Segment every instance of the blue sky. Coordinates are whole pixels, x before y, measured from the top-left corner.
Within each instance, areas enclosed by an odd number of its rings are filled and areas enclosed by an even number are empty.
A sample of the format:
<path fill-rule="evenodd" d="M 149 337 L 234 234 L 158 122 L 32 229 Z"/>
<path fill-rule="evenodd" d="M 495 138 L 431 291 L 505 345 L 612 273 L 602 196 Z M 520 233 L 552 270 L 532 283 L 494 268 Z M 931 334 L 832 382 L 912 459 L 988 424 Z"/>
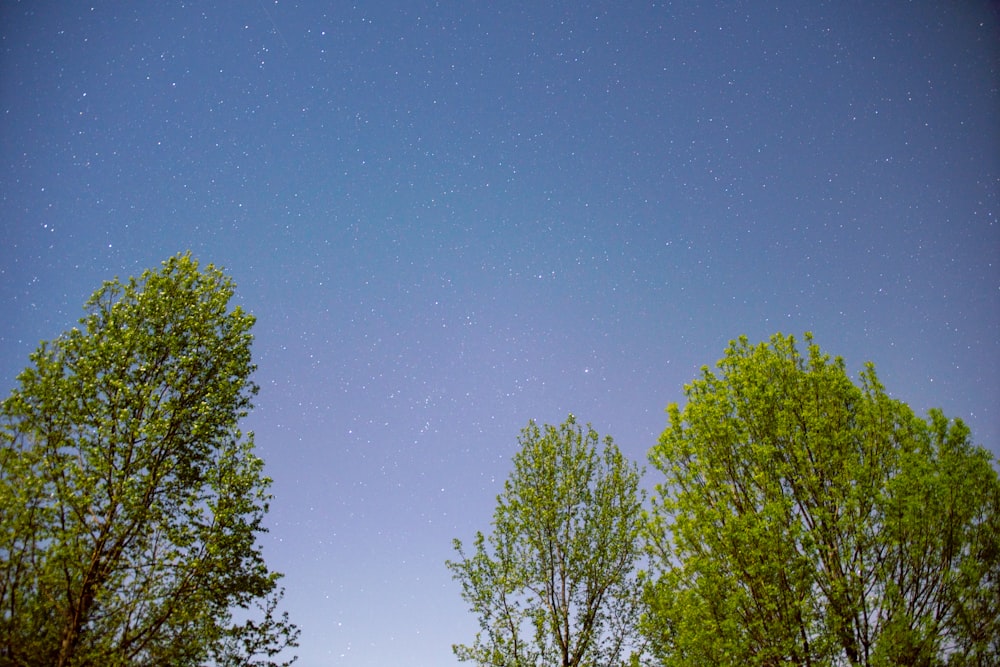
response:
<path fill-rule="evenodd" d="M 872 360 L 889 391 L 921 412 L 936 405 L 969 423 L 979 444 L 1000 452 L 1000 227 L 1000 16 L 989 2 L 707 2 L 701 3 L 483 2 L 13 2 L 0 2 L 0 379 L 9 388 L 35 346 L 75 324 L 85 300 L 106 278 L 134 275 L 185 249 L 226 269 L 238 284 L 238 302 L 258 316 L 255 350 L 261 392 L 249 423 L 275 484 L 264 554 L 285 575 L 286 607 L 302 629 L 299 665 L 456 665 L 449 645 L 470 640 L 476 627 L 444 565 L 453 540 L 486 530 L 521 429 L 529 419 L 558 424 L 572 411 L 641 463 L 667 421 L 663 411 L 703 364 L 714 364 L 731 338 L 812 331 L 826 352 L 843 356 L 853 373 Z"/>

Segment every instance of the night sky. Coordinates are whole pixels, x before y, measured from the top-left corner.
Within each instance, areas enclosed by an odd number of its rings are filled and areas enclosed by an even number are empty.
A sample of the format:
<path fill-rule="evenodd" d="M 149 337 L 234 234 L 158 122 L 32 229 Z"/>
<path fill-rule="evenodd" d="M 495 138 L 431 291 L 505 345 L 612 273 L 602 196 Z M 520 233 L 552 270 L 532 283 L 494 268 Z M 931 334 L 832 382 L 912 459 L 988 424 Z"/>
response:
<path fill-rule="evenodd" d="M 358 2 L 0 2 L 0 387 L 5 395 L 37 344 L 75 325 L 85 300 L 105 279 L 138 274 L 180 251 L 223 267 L 238 284 L 237 302 L 258 316 L 254 349 L 261 392 L 245 428 L 253 430 L 275 493 L 263 543 L 268 564 L 285 574 L 286 608 L 301 628 L 300 666 L 457 665 L 450 644 L 471 641 L 477 625 L 445 567 L 452 541 L 487 529 L 522 428 L 530 419 L 558 425 L 571 411 L 643 464 L 685 382 L 721 357 L 730 338 L 812 331 L 823 350 L 844 357 L 853 376 L 870 359 L 890 392 L 921 413 L 936 405 L 971 425 L 976 442 L 1000 453 L 1000 10 L 988 1 L 889 2 Z"/>

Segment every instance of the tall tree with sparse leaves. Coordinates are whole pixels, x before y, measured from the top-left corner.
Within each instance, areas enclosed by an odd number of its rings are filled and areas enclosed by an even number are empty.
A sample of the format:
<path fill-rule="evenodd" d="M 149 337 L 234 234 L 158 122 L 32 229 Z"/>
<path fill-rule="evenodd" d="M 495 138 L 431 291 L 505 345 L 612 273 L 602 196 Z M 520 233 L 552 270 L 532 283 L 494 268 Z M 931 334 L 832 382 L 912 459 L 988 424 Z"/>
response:
<path fill-rule="evenodd" d="M 651 454 L 652 464 L 663 473 L 650 522 L 649 540 L 662 572 L 649 580 L 644 628 L 660 661 L 670 665 L 1000 665 L 1000 484 L 990 452 L 971 444 L 969 428 L 933 409 L 927 420 L 916 417 L 906 404 L 889 397 L 869 364 L 861 374 L 859 386 L 849 378 L 842 360 L 824 355 L 807 334 L 808 354 L 801 355 L 793 338 L 779 335 L 757 346 L 742 338 L 730 345 L 716 372 L 704 368 L 700 377 L 685 388 L 687 406 L 669 406 L 669 425 Z"/>
<path fill-rule="evenodd" d="M 134 665 L 275 665 L 286 648 L 295 646 L 298 632 L 285 615 L 277 616 L 279 574 L 268 570 L 257 542 L 270 497 L 261 459 L 255 455 L 252 434 L 241 434 L 237 423 L 248 413 L 257 387 L 250 379 L 253 316 L 228 305 L 235 289 L 231 280 L 211 265 L 203 269 L 186 253 L 135 279 L 106 282 L 87 303 L 80 326 L 39 347 L 0 410 L 0 664 L 33 666 Z"/>
<path fill-rule="evenodd" d="M 446 563 L 462 586 L 462 595 L 479 619 L 481 630 L 471 645 L 455 645 L 454 650 L 460 660 L 497 667 L 621 665 L 636 664 L 643 644 L 637 633 L 640 606 L 635 568 L 642 551 L 639 539 L 643 497 L 638 488 L 640 474 L 635 464 L 629 464 L 608 436 L 599 449 L 599 435 L 589 426 L 581 429 L 572 414 L 563 425 L 538 427 L 533 421 L 522 431 L 512 473 L 497 501 L 492 535 L 476 534 L 473 553 L 467 556 L 459 539 L 454 545 L 460 559 Z"/>

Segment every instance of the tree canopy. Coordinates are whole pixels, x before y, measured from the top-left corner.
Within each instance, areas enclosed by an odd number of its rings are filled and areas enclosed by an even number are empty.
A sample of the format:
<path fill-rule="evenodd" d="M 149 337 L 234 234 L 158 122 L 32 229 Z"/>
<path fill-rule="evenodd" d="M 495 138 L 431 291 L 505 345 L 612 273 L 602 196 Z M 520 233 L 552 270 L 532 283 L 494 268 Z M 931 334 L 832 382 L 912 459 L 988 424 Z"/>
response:
<path fill-rule="evenodd" d="M 229 305 L 235 285 L 211 264 L 203 269 L 188 254 L 175 256 L 137 279 L 108 281 L 87 301 L 81 326 L 38 348 L 0 409 L 0 663 L 18 665 L 272 665 L 283 648 L 296 645 L 297 630 L 284 615 L 276 616 L 279 574 L 268 570 L 256 541 L 270 498 L 262 460 L 255 455 L 252 434 L 242 434 L 237 423 L 248 414 L 257 387 L 250 379 L 253 316 Z"/>
<path fill-rule="evenodd" d="M 983 665 L 1000 663 L 1000 483 L 990 453 L 971 444 L 969 428 L 933 409 L 925 420 L 888 395 L 869 364 L 854 384 L 841 359 L 824 355 L 807 334 L 808 353 L 801 354 L 793 338 L 777 334 L 767 343 L 752 346 L 745 337 L 731 343 L 716 372 L 706 368 L 685 390 L 687 405 L 669 407 L 669 425 L 650 454 L 652 463 L 664 476 L 653 503 L 648 538 L 661 569 L 646 588 L 645 630 L 659 659 L 670 665 Z"/>
<path fill-rule="evenodd" d="M 481 665 L 526 667 L 541 664 L 569 666 L 629 664 L 638 654 L 639 595 L 634 568 L 642 550 L 639 541 L 642 497 L 638 489 L 639 470 L 627 461 L 608 436 L 599 450 L 599 435 L 588 425 L 585 431 L 571 415 L 563 425 L 538 427 L 533 421 L 522 431 L 512 473 L 496 503 L 492 535 L 476 534 L 473 554 L 467 556 L 459 539 L 454 541 L 459 560 L 447 562 L 473 612 L 478 615 L 481 629 L 472 644 L 453 647 L 458 658 Z"/>

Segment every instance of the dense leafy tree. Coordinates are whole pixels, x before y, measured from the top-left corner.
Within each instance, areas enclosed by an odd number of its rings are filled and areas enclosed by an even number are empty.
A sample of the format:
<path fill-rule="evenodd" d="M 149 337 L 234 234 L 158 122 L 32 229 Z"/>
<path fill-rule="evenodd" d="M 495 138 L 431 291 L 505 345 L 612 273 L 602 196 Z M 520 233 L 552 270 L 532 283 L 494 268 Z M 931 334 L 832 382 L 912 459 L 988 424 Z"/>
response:
<path fill-rule="evenodd" d="M 807 336 L 808 355 L 801 355 L 793 338 L 779 335 L 755 347 L 744 338 L 731 344 L 715 373 L 707 368 L 686 389 L 685 409 L 669 406 L 669 423 L 650 459 L 665 476 L 653 505 L 649 540 L 664 569 L 647 587 L 645 629 L 660 660 L 669 665 L 991 665 L 1000 664 L 1000 483 L 989 452 L 971 445 L 968 427 L 934 409 L 925 421 L 887 393 L 868 364 L 857 386 L 851 381 L 840 358 L 830 360 Z"/>
<path fill-rule="evenodd" d="M 228 665 L 273 664 L 284 647 L 294 646 L 298 632 L 285 615 L 275 616 L 279 574 L 269 571 L 255 542 L 270 498 L 262 460 L 254 454 L 252 435 L 239 432 L 238 421 L 247 414 L 257 387 L 251 382 L 251 315 L 228 305 L 234 289 L 231 281 L 211 265 L 202 270 L 189 255 L 178 255 L 136 280 L 106 282 L 86 304 L 81 326 L 38 348 L 0 413 L 0 665 Z"/>
<path fill-rule="evenodd" d="M 540 428 L 532 421 L 520 434 L 521 449 L 514 458 L 514 469 L 497 503 L 491 536 L 476 535 L 473 554 L 467 557 L 459 540 L 454 543 L 460 560 L 447 562 L 473 612 L 478 615 L 481 628 L 472 646 L 454 646 L 457 657 L 480 665 L 522 667 L 541 665 L 579 666 L 628 664 L 638 656 L 637 627 L 639 603 L 635 566 L 642 549 L 639 540 L 642 498 L 638 488 L 639 472 L 607 437 L 599 451 L 599 436 L 590 426 L 583 430 L 571 415 L 563 425 Z"/>

